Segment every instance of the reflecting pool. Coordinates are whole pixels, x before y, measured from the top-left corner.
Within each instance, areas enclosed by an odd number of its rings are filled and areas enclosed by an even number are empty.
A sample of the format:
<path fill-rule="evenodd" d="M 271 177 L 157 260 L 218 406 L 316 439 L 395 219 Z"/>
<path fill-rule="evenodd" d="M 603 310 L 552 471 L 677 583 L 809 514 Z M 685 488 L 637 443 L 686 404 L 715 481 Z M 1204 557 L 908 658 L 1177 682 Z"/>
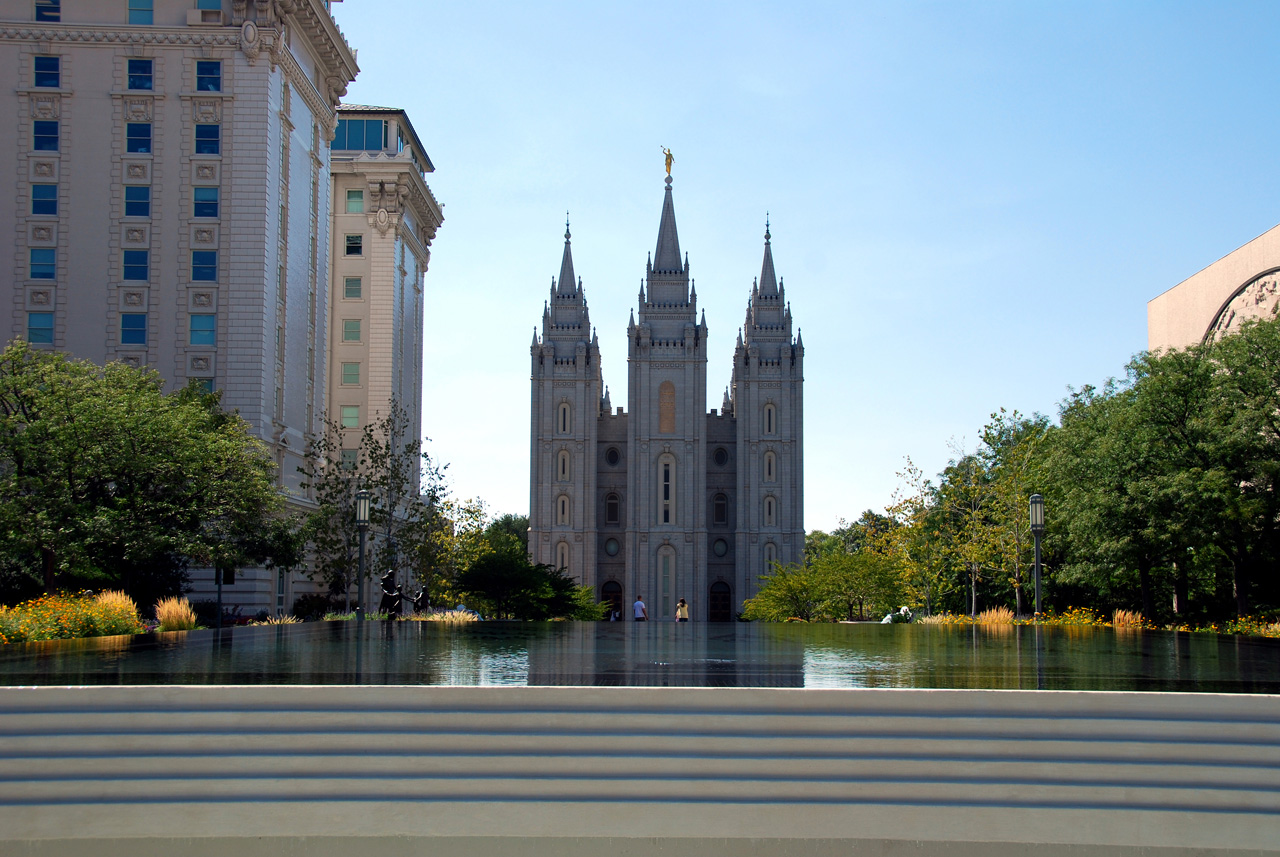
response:
<path fill-rule="evenodd" d="M 1052 689 L 1280 693 L 1280 640 L 1171 632 L 1118 632 L 1108 628 L 1038 628 L 1022 626 L 818 625 L 735 623 L 479 623 L 461 626 L 422 622 L 328 622 L 0 646 L 0 685 L 159 684 L 313 684 L 552 685 L 743 687 Z"/>

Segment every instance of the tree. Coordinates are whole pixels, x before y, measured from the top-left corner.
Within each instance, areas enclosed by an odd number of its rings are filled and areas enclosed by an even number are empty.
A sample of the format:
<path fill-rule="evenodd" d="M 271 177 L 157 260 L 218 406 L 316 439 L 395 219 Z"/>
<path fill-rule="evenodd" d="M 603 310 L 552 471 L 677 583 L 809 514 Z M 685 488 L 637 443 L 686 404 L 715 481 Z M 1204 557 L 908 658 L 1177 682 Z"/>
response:
<path fill-rule="evenodd" d="M 898 475 L 905 485 L 897 490 L 886 513 L 895 523 L 877 543 L 878 551 L 894 558 L 899 568 L 904 586 L 913 604 L 922 607 L 926 615 L 931 615 L 939 600 L 951 587 L 943 532 L 944 516 L 938 505 L 936 489 L 909 457 L 904 468 Z"/>
<path fill-rule="evenodd" d="M 782 565 L 775 563 L 771 572 L 761 577 L 761 587 L 755 598 L 745 600 L 743 616 L 752 621 L 784 621 L 793 618 L 808 622 L 819 617 L 827 594 L 824 589 L 820 575 L 814 567 L 794 564 Z"/>
<path fill-rule="evenodd" d="M 531 620 L 566 619 L 602 620 L 605 605 L 595 603 L 591 587 L 580 586 L 563 570 L 540 564 L 532 564 L 520 546 L 508 544 L 502 548 L 490 551 L 478 557 L 458 579 L 458 588 L 478 602 L 486 614 L 498 619 Z"/>
<path fill-rule="evenodd" d="M 143 605 L 185 590 L 188 563 L 211 564 L 257 538 L 262 523 L 282 508 L 269 453 L 240 417 L 221 410 L 218 397 L 189 386 L 166 395 L 159 374 L 113 362 L 102 367 L 58 353 L 38 351 L 18 341 L 0 353 L 0 563 L 8 597 L 20 597 L 37 588 L 70 586 L 122 588 Z"/>
<path fill-rule="evenodd" d="M 901 602 L 903 587 L 899 569 L 891 557 L 865 549 L 856 553 L 836 553 L 822 558 L 814 565 L 814 572 L 819 579 L 825 603 L 824 608 L 826 615 L 850 620 L 865 620 L 865 609 L 868 605 L 891 609 Z"/>
<path fill-rule="evenodd" d="M 1031 561 L 1029 553 L 1033 545 L 1029 519 L 1029 505 L 1035 460 L 1048 427 L 1048 419 L 1040 415 L 1030 418 L 1023 417 L 1016 411 L 1008 414 L 1002 407 L 982 430 L 982 456 L 991 478 L 984 535 L 991 566 L 1012 585 L 1017 615 L 1027 614 L 1025 593 L 1026 571 Z"/>

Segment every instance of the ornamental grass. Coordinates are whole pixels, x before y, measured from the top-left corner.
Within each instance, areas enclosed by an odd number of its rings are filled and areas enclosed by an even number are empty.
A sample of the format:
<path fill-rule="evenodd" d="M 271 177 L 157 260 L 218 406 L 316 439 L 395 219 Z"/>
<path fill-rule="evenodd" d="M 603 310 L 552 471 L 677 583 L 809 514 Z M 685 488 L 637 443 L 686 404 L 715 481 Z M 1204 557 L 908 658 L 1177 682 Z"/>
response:
<path fill-rule="evenodd" d="M 46 595 L 19 604 L 11 608 L 0 607 L 0 643 L 7 643 L 120 635 L 141 633 L 145 630 L 135 603 L 124 593 L 115 591 L 96 594 L 87 591 L 75 594 L 61 593 Z"/>
<path fill-rule="evenodd" d="M 1014 613 L 1010 608 L 1003 606 L 996 606 L 983 611 L 976 616 L 975 620 L 977 624 L 986 625 L 1014 625 L 1016 617 Z"/>
<path fill-rule="evenodd" d="M 277 616 L 269 616 L 263 620 L 251 622 L 250 625 L 261 626 L 268 626 L 294 624 L 298 624 L 302 621 L 294 616 L 287 614 Z"/>
<path fill-rule="evenodd" d="M 180 595 L 160 600 L 155 607 L 156 618 L 159 623 L 157 631 L 186 631 L 195 629 L 197 625 L 197 618 L 196 613 L 187 599 Z"/>
<path fill-rule="evenodd" d="M 417 613 L 404 617 L 408 621 L 421 621 L 451 623 L 467 623 L 479 621 L 477 615 L 469 611 L 459 610 L 446 610 L 437 612 L 423 613 Z"/>

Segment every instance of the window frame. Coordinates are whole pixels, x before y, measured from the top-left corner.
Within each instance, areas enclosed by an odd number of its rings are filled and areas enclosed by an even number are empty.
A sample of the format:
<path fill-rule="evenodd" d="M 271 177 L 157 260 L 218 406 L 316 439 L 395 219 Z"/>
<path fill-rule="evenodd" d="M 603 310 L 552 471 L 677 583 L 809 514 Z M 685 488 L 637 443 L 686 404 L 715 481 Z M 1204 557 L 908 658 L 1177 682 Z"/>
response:
<path fill-rule="evenodd" d="M 60 88 L 61 66 L 61 57 L 57 55 L 35 55 L 33 59 L 32 69 L 33 73 L 33 86 L 37 88 Z M 40 68 L 42 61 L 46 62 L 51 61 L 54 67 L 52 71 Z"/>
<path fill-rule="evenodd" d="M 56 152 L 60 151 L 60 127 L 59 120 L 33 120 L 32 127 L 32 143 L 33 151 L 47 151 Z M 41 144 L 42 139 L 47 141 L 51 139 L 53 145 Z"/>
<path fill-rule="evenodd" d="M 35 280 L 56 280 L 57 268 L 56 248 L 29 248 L 28 261 L 28 279 Z"/>
<path fill-rule="evenodd" d="M 145 282 L 149 280 L 149 250 L 143 249 L 124 249 L 122 253 L 122 280 L 127 281 Z"/>
<path fill-rule="evenodd" d="M 344 234 L 344 257 L 352 257 L 363 258 L 363 234 Z"/>
<path fill-rule="evenodd" d="M 341 379 L 340 384 L 348 386 L 357 386 L 361 383 L 360 378 L 360 371 L 361 363 L 357 361 L 355 362 L 342 362 L 340 375 Z"/>
<path fill-rule="evenodd" d="M 218 250 L 192 250 L 191 255 L 191 281 L 196 282 L 216 282 L 218 278 Z"/>
<path fill-rule="evenodd" d="M 58 216 L 58 184 L 34 183 L 31 186 L 31 216 Z M 37 189 L 43 193 L 44 189 L 52 189 L 52 196 L 37 196 Z M 42 205 L 51 210 L 38 210 Z"/>
<path fill-rule="evenodd" d="M 359 300 L 363 299 L 363 286 L 361 277 L 344 277 L 344 287 L 343 300 Z M 354 281 L 355 289 L 353 295 L 351 285 Z"/>
<path fill-rule="evenodd" d="M 194 137 L 193 154 L 202 155 L 221 156 L 221 123 L 197 123 L 194 127 Z M 213 129 L 211 133 L 208 129 Z"/>
<path fill-rule="evenodd" d="M 57 23 L 61 21 L 60 15 L 61 11 L 61 0 L 35 0 L 34 5 L 34 21 L 38 22 Z"/>
<path fill-rule="evenodd" d="M 365 195 L 363 190 L 356 190 L 348 189 L 346 192 L 346 198 L 345 213 L 350 214 L 361 214 L 365 213 Z M 357 203 L 357 207 L 353 208 L 353 201 Z"/>
<path fill-rule="evenodd" d="M 192 204 L 193 218 L 220 218 L 220 188 L 216 186 L 192 187 Z M 199 199 L 202 194 L 212 194 L 212 201 Z"/>
<path fill-rule="evenodd" d="M 342 429 L 358 429 L 360 426 L 359 405 L 341 405 L 339 413 L 339 424 Z"/>
<path fill-rule="evenodd" d="M 126 89 L 130 91 L 149 92 L 154 92 L 154 74 L 155 62 L 154 58 L 138 57 L 126 58 Z M 146 85 L 134 85 L 137 83 Z"/>
<path fill-rule="evenodd" d="M 217 318 L 216 313 L 191 313 L 188 318 L 188 344 L 195 346 L 216 346 L 217 332 Z M 201 323 L 197 326 L 197 319 Z"/>
<path fill-rule="evenodd" d="M 605 496 L 605 523 L 618 525 L 621 521 L 621 499 L 616 492 L 611 492 Z"/>
<path fill-rule="evenodd" d="M 120 320 L 120 345 L 147 345 L 147 313 L 121 313 Z M 134 326 L 129 324 L 130 321 L 135 322 Z M 136 324 L 140 320 L 140 326 Z"/>
<path fill-rule="evenodd" d="M 222 60 L 196 60 L 195 67 L 196 92 L 223 92 Z M 216 74 L 202 73 L 201 66 L 207 67 L 211 66 L 216 67 Z M 204 84 L 210 81 L 216 81 L 216 87 L 211 87 Z M 220 3 L 217 11 L 221 11 Z"/>
<path fill-rule="evenodd" d="M 54 345 L 55 333 L 55 320 L 53 311 L 27 311 L 26 340 L 30 345 Z M 37 319 L 49 321 L 47 325 L 42 324 L 38 326 L 32 324 Z M 47 331 L 47 338 L 43 334 L 33 337 L 32 332 L 37 331 Z"/>
<path fill-rule="evenodd" d="M 154 26 L 154 0 L 127 0 L 128 24 L 132 26 Z"/>
<path fill-rule="evenodd" d="M 126 154 L 153 154 L 153 128 L 151 122 L 126 122 L 125 148 Z M 141 132 L 145 131 L 145 135 Z"/>
<path fill-rule="evenodd" d="M 126 185 L 124 193 L 124 211 L 126 217 L 144 217 L 149 218 L 151 215 L 151 185 Z M 143 191 L 146 199 L 138 200 L 139 199 L 130 200 L 129 197 L 131 191 Z M 131 206 L 145 206 L 145 213 L 141 214 L 130 211 Z"/>
<path fill-rule="evenodd" d="M 712 499 L 712 524 L 718 526 L 728 526 L 728 499 L 727 495 L 721 492 L 714 495 Z"/>
<path fill-rule="evenodd" d="M 358 343 L 362 342 L 362 319 L 342 319 L 342 342 L 347 343 Z M 354 338 L 350 335 L 354 332 Z"/>

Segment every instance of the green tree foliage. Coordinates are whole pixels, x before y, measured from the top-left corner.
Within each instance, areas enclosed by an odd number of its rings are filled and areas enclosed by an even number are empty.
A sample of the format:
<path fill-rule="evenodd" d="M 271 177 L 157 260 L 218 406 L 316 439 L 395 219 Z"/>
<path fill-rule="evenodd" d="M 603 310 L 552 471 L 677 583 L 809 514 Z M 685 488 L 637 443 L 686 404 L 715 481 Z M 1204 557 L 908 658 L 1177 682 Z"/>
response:
<path fill-rule="evenodd" d="M 122 588 L 143 605 L 184 590 L 189 563 L 224 565 L 267 558 L 275 548 L 264 527 L 282 508 L 270 456 L 239 416 L 222 411 L 218 398 L 189 387 L 165 395 L 159 374 L 114 363 L 102 367 L 16 342 L 0 353 L 0 584 L 8 601 L 42 588 Z"/>
<path fill-rule="evenodd" d="M 458 587 L 482 613 L 493 618 L 521 620 L 577 619 L 582 620 L 599 620 L 603 618 L 605 605 L 595 603 L 591 587 L 579 586 L 564 570 L 530 562 L 521 545 L 505 542 L 495 549 L 482 554 L 458 577 Z"/>
<path fill-rule="evenodd" d="M 798 619 L 806 622 L 822 618 L 827 594 L 823 581 L 814 566 L 793 564 L 785 565 L 775 564 L 770 573 L 762 576 L 760 589 L 756 596 L 744 602 L 743 618 L 753 621 L 785 621 L 789 619 Z"/>
<path fill-rule="evenodd" d="M 855 553 L 839 552 L 822 557 L 813 566 L 813 574 L 820 580 L 823 599 L 821 615 L 825 618 L 849 620 L 865 620 L 867 607 L 876 607 L 878 612 L 891 610 L 901 602 L 905 588 L 900 568 L 890 556 L 865 549 Z"/>

